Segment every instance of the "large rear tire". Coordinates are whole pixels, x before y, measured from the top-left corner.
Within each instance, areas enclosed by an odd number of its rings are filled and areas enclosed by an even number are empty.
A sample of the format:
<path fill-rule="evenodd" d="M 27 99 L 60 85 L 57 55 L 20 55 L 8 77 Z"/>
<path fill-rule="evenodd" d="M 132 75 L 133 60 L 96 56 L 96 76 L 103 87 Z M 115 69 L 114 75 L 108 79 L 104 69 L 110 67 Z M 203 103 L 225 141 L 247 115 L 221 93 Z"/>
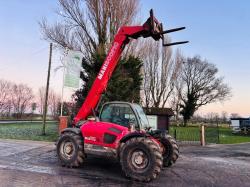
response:
<path fill-rule="evenodd" d="M 163 160 L 163 166 L 165 167 L 169 167 L 174 164 L 177 160 L 179 156 L 179 148 L 177 143 L 174 138 L 169 135 L 166 134 L 165 136 L 160 139 L 160 142 L 164 145 Z"/>
<path fill-rule="evenodd" d="M 67 132 L 61 135 L 57 144 L 57 154 L 60 161 L 63 166 L 72 167 L 79 167 L 83 162 L 85 157 L 84 154 L 83 139 L 81 135 L 76 135 L 78 134 L 72 133 Z"/>
<path fill-rule="evenodd" d="M 125 142 L 125 143 L 122 147 L 120 153 L 120 161 L 122 168 L 122 169 L 127 177 L 131 178 L 138 181 L 148 182 L 153 179 L 155 179 L 160 172 L 162 167 L 163 161 L 162 152 L 161 154 L 159 145 L 151 140 L 152 139 L 141 137 L 134 137 L 136 138 L 132 138 Z"/>

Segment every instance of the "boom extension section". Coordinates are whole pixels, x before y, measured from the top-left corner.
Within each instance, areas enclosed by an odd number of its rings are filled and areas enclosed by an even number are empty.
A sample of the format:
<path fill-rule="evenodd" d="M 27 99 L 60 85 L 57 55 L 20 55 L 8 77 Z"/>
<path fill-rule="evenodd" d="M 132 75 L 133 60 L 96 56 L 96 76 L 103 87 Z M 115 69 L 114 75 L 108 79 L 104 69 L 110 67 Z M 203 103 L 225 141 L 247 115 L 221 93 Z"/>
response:
<path fill-rule="evenodd" d="M 145 37 L 143 38 L 151 37 L 157 41 L 162 39 L 162 46 L 169 46 L 181 44 L 188 43 L 188 41 L 177 42 L 171 43 L 165 43 L 164 38 L 164 34 L 174 32 L 185 29 L 185 27 L 177 28 L 164 31 L 161 23 L 155 18 L 153 14 L 153 10 L 151 8 L 150 12 L 150 16 L 145 23 L 141 26 L 124 26 L 119 29 L 118 33 L 114 36 L 114 41 L 104 62 L 90 90 L 83 104 L 78 113 L 74 118 L 73 125 L 76 125 L 76 123 L 87 118 L 92 112 L 95 108 L 103 92 L 106 88 L 109 80 L 118 62 L 122 52 L 125 47 L 129 42 L 130 38 L 136 39 L 140 37 Z"/>

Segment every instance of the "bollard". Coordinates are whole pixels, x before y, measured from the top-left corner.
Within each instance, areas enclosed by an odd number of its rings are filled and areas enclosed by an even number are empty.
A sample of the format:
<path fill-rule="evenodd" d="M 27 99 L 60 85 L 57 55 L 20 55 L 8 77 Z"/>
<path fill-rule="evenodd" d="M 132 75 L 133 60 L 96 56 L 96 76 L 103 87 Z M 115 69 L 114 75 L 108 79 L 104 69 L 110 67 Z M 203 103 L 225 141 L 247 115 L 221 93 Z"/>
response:
<path fill-rule="evenodd" d="M 206 142 L 205 144 L 205 126 L 203 125 L 201 125 L 200 132 L 200 140 L 201 146 L 205 146 Z"/>
<path fill-rule="evenodd" d="M 60 116 L 59 119 L 60 119 L 59 124 L 59 130 L 58 128 L 59 134 L 60 134 L 62 130 L 68 127 L 68 116 Z"/>

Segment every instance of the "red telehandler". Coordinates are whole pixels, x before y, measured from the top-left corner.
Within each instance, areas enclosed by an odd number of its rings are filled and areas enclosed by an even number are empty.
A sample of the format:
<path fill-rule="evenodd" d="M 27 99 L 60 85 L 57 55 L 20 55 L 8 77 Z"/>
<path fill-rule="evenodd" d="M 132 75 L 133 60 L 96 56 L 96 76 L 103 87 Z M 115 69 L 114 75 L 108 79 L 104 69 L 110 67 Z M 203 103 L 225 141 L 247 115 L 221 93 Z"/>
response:
<path fill-rule="evenodd" d="M 122 169 L 126 176 L 139 181 L 149 181 L 157 177 L 163 167 L 167 167 L 175 163 L 179 155 L 179 150 L 176 141 L 169 135 L 165 132 L 158 130 L 152 130 L 149 125 L 147 118 L 141 107 L 137 104 L 117 101 L 118 102 L 109 102 L 104 104 L 101 109 L 98 116 L 94 113 L 102 94 L 105 90 L 112 73 L 115 68 L 123 50 L 129 42 L 131 38 L 136 39 L 139 37 L 151 37 L 157 41 L 161 39 L 163 46 L 168 46 L 186 43 L 188 41 L 171 43 L 164 43 L 164 34 L 185 29 L 184 27 L 163 31 L 163 27 L 153 15 L 153 11 L 151 9 L 150 16 L 142 26 L 125 26 L 121 27 L 115 36 L 113 44 L 82 106 L 73 121 L 73 128 L 67 128 L 63 130 L 57 144 L 57 154 L 60 161 L 63 166 L 72 167 L 78 167 L 83 163 L 87 155 L 103 156 L 118 160 L 120 162 Z M 91 115 L 95 117 L 88 118 Z"/>

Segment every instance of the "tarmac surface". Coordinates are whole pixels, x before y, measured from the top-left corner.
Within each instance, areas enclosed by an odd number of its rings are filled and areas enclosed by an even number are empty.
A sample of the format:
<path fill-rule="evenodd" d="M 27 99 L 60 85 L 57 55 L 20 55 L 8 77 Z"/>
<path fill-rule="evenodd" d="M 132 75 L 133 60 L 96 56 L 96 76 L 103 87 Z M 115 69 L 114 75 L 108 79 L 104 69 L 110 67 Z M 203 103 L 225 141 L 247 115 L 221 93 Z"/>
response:
<path fill-rule="evenodd" d="M 53 186 L 112 186 L 116 187 L 123 186 L 200 186 L 235 186 L 239 187 L 250 186 L 250 143 L 231 145 L 212 145 L 204 147 L 196 146 L 181 146 L 181 155 L 176 164 L 169 168 L 163 170 L 156 180 L 149 183 L 141 183 L 129 180 L 124 176 L 118 163 L 110 160 L 94 158 L 87 158 L 83 166 L 77 169 L 72 169 L 61 167 L 57 160 L 55 149 L 55 145 L 52 143 L 28 141 L 8 140 L 4 140 L 0 139 L 0 187 L 22 186 L 26 187 L 33 186 L 44 186 L 48 187 Z"/>

